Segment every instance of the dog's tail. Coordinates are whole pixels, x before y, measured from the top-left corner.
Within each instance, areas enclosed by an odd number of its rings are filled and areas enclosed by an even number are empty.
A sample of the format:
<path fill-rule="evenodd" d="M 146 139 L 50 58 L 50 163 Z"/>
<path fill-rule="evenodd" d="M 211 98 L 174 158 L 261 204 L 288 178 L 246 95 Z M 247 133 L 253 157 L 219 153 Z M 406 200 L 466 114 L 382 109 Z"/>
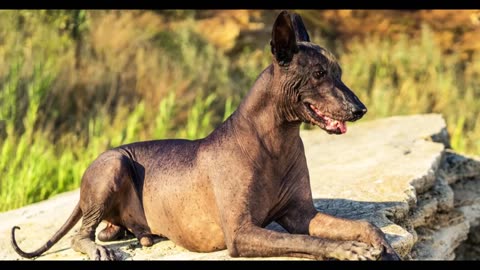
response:
<path fill-rule="evenodd" d="M 82 212 L 78 203 L 68 219 L 64 224 L 43 246 L 32 252 L 25 252 L 20 249 L 15 239 L 15 229 L 21 229 L 17 226 L 13 226 L 11 233 L 11 243 L 15 251 L 21 256 L 27 258 L 31 258 L 36 257 L 48 250 L 63 237 L 66 233 L 72 229 L 75 224 L 79 221 L 82 216 Z"/>

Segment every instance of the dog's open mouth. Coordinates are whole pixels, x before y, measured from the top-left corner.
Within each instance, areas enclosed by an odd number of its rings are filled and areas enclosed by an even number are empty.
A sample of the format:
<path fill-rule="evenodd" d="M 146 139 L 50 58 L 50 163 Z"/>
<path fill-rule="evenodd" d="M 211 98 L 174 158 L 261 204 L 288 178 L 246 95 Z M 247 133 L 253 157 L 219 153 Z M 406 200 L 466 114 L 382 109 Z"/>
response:
<path fill-rule="evenodd" d="M 329 133 L 339 134 L 343 134 L 347 132 L 347 126 L 345 121 L 337 120 L 330 117 L 321 112 L 320 110 L 313 105 L 308 103 L 305 104 L 313 120 L 314 120 L 313 123 L 321 127 L 327 131 Z"/>

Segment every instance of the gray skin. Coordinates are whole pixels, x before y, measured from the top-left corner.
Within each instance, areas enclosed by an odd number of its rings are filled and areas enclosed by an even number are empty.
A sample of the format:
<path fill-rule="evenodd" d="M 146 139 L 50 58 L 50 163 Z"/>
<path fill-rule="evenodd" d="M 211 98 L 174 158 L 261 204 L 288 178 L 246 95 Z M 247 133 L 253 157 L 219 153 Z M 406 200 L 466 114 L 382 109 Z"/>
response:
<path fill-rule="evenodd" d="M 341 70 L 331 54 L 311 41 L 300 16 L 283 11 L 278 16 L 273 26 L 271 45 L 273 61 L 259 76 L 248 94 L 234 113 L 207 137 L 197 140 L 174 139 L 139 142 L 121 146 L 102 153 L 86 170 L 82 179 L 79 202 L 68 220 L 50 240 L 36 251 L 28 253 L 18 247 L 14 235 L 16 227 L 12 228 L 12 246 L 21 256 L 30 258 L 41 255 L 60 239 L 83 217 L 81 228 L 72 241 L 72 249 L 87 254 L 93 260 L 115 260 L 115 252 L 95 243 L 95 230 L 103 219 L 109 224 L 97 237 L 105 241 L 121 238 L 127 230 L 137 237 L 143 246 L 151 246 L 155 235 L 163 236 L 194 252 L 210 252 L 227 248 L 231 257 L 256 257 L 287 256 L 317 259 L 357 260 L 400 259 L 378 228 L 367 222 L 334 217 L 317 211 L 313 204 L 309 175 L 303 144 L 299 134 L 301 122 L 311 123 L 335 135 L 346 132 L 327 123 L 326 117 L 344 122 L 359 120 L 366 112 L 366 108 L 349 88 L 341 80 Z M 290 233 L 283 233 L 264 229 L 271 221 L 276 221 Z"/>

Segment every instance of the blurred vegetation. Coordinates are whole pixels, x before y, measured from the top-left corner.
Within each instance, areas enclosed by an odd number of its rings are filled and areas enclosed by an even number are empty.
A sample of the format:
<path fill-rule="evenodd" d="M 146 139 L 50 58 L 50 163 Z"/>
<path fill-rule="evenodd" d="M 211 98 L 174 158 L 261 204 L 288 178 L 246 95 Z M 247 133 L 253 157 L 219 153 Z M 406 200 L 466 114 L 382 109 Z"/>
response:
<path fill-rule="evenodd" d="M 150 11 L 122 10 L 0 10 L 0 139 L 0 211 L 16 208 L 78 187 L 84 170 L 104 150 L 126 143 L 148 139 L 177 137 L 194 139 L 205 136 L 231 114 L 252 85 L 257 76 L 271 61 L 269 42 L 272 23 L 278 11 L 238 10 L 154 10 Z M 344 71 L 344 82 L 356 92 L 369 109 L 365 119 L 417 113 L 441 113 L 447 121 L 453 149 L 475 155 L 480 154 L 480 26 L 478 10 L 390 11 L 334 10 L 330 11 L 300 10 L 313 40 L 336 53 Z"/>

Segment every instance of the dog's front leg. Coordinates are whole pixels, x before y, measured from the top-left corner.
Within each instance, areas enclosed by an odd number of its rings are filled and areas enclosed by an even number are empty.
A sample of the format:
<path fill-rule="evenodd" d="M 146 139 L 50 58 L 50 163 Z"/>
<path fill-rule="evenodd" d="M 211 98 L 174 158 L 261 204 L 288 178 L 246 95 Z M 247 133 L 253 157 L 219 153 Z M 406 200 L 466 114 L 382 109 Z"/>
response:
<path fill-rule="evenodd" d="M 342 240 L 363 241 L 361 242 L 369 243 L 379 248 L 385 249 L 382 255 L 382 259 L 389 260 L 401 260 L 398 255 L 386 240 L 383 232 L 377 227 L 366 221 L 362 221 L 352 220 L 335 217 L 319 212 L 310 220 L 308 231 L 310 235 L 324 238 Z"/>
<path fill-rule="evenodd" d="M 339 241 L 314 237 L 307 235 L 282 233 L 265 229 L 252 224 L 246 224 L 237 230 L 229 249 L 229 253 L 233 257 L 297 257 L 324 260 L 325 259 L 354 260 L 372 260 L 378 257 L 381 251 L 361 242 L 353 241 Z"/>

